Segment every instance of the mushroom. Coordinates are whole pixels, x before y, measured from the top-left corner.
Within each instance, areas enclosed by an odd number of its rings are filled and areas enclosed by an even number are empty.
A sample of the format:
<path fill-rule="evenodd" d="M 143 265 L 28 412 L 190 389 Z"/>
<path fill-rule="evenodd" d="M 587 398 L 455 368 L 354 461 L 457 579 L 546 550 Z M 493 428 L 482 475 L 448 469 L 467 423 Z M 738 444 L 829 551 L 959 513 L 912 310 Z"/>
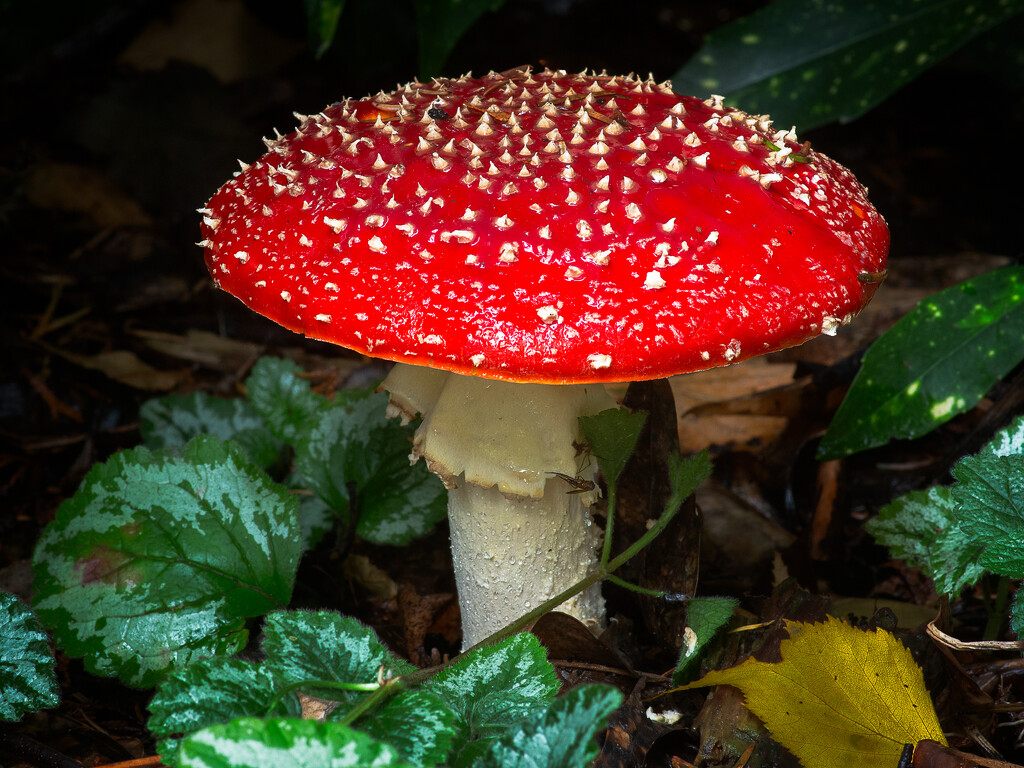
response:
<path fill-rule="evenodd" d="M 412 448 L 448 486 L 452 545 L 467 648 L 576 582 L 594 568 L 600 535 L 590 517 L 595 467 L 582 443 L 577 418 L 612 406 L 602 383 L 656 378 L 733 363 L 837 331 L 867 303 L 884 275 L 889 230 L 850 171 L 798 141 L 793 130 L 774 130 L 768 118 L 673 93 L 669 82 L 593 73 L 535 72 L 525 67 L 481 77 L 437 78 L 302 116 L 294 133 L 265 140 L 269 151 L 221 188 L 202 211 L 207 264 L 217 285 L 288 329 L 398 363 L 385 382 L 393 415 L 423 414 Z M 596 585 L 562 608 L 596 628 L 603 622 L 604 605 Z"/>

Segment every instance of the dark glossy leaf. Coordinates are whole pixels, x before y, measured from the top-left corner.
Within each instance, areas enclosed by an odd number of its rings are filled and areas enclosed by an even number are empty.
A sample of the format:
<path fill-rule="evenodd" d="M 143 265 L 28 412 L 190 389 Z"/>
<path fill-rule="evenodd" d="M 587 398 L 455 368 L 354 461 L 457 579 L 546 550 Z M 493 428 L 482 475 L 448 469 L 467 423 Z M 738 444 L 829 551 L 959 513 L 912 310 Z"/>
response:
<path fill-rule="evenodd" d="M 281 681 L 290 684 L 305 681 L 327 681 L 337 683 L 374 684 L 381 673 L 385 678 L 407 674 L 415 668 L 408 662 L 395 656 L 381 643 L 372 630 L 354 619 L 331 612 L 294 611 L 273 613 L 265 619 L 262 648 L 267 657 L 265 663 Z M 367 693 L 359 691 L 348 691 L 311 684 L 302 688 L 305 693 L 340 702 L 342 709 L 349 709 Z"/>
<path fill-rule="evenodd" d="M 598 731 L 604 728 L 608 717 L 622 703 L 622 694 L 615 689 L 605 685 L 584 685 L 573 689 L 543 710 L 537 710 L 493 741 L 487 751 L 473 762 L 474 768 L 580 768 L 589 764 L 598 755 L 598 747 L 595 737 Z"/>
<path fill-rule="evenodd" d="M 321 498 L 302 488 L 298 492 L 299 506 L 299 523 L 304 551 L 316 546 L 323 536 L 333 528 L 337 515 Z"/>
<path fill-rule="evenodd" d="M 459 716 L 453 748 L 457 753 L 472 739 L 497 735 L 535 709 L 544 706 L 553 700 L 560 686 L 556 675 L 536 637 L 522 632 L 496 644 L 479 648 L 440 672 L 425 685 L 427 689 L 437 694 Z"/>
<path fill-rule="evenodd" d="M 458 751 L 453 753 L 454 757 L 448 762 L 456 768 L 473 768 L 478 765 L 491 748 L 497 741 L 498 736 L 491 736 L 493 737 L 481 738 L 468 743 Z"/>
<path fill-rule="evenodd" d="M 978 564 L 1001 575 L 1017 578 L 1024 578 L 1024 455 L 1021 450 L 1024 443 L 1024 416 L 997 435 L 990 444 L 976 455 L 965 457 L 953 468 L 953 475 L 957 482 L 952 489 L 953 500 L 957 503 L 961 529 L 975 544 L 983 548 L 977 559 Z"/>
<path fill-rule="evenodd" d="M 396 749 L 402 757 L 419 766 L 433 766 L 443 762 L 451 745 L 455 729 L 456 715 L 438 696 L 428 691 L 420 689 L 400 693 L 387 701 L 384 705 L 353 723 L 355 728 Z"/>
<path fill-rule="evenodd" d="M 504 4 L 505 0 L 414 0 L 419 41 L 419 70 L 421 78 L 427 79 L 444 74 L 442 68 L 446 58 L 457 42 L 484 13 L 496 10 Z"/>
<path fill-rule="evenodd" d="M 177 457 L 138 449 L 121 453 L 91 469 L 73 498 L 63 503 L 38 542 L 33 559 L 37 614 L 69 656 L 84 657 L 86 668 L 99 675 L 117 675 L 126 684 L 147 687 L 157 682 L 167 671 L 206 656 L 233 654 L 245 644 L 244 621 L 288 603 L 301 550 L 295 499 L 248 462 L 240 448 L 205 435 L 190 442 Z"/>
<path fill-rule="evenodd" d="M 253 408 L 262 418 L 270 432 L 281 441 L 294 446 L 297 439 L 306 435 L 317 419 L 320 412 L 328 406 L 327 400 L 312 391 L 309 382 L 301 377 L 302 370 L 293 362 L 273 357 L 263 357 L 254 365 L 246 382 L 247 394 Z"/>
<path fill-rule="evenodd" d="M 262 419 L 249 403 L 241 399 L 228 399 L 213 397 L 201 391 L 185 396 L 175 395 L 148 400 L 140 409 L 140 431 L 147 447 L 157 450 L 178 450 L 199 434 L 211 434 L 222 440 L 233 440 L 244 448 L 252 462 L 266 470 L 272 468 L 280 459 L 282 446 L 265 427 Z"/>
<path fill-rule="evenodd" d="M 1024 10 L 1024 0 L 977 0 L 969 3 L 938 0 L 776 0 L 763 9 L 713 32 L 698 53 L 672 77 L 676 91 L 706 96 L 712 93 L 727 95 L 729 104 L 752 113 L 771 114 L 784 128 L 794 124 L 804 130 L 836 120 L 853 120 L 982 32 Z"/>
<path fill-rule="evenodd" d="M 411 764 L 401 760 L 393 749 L 360 732 L 337 723 L 290 719 L 263 720 L 252 718 L 242 718 L 227 724 L 212 726 L 190 736 L 183 741 L 179 755 L 179 765 L 184 768 L 411 768 Z"/>
<path fill-rule="evenodd" d="M 1024 590 L 1018 590 L 1014 597 L 1011 609 L 1010 624 L 1011 628 L 1018 636 L 1018 638 L 1024 637 Z"/>
<path fill-rule="evenodd" d="M 0 592 L 0 721 L 17 721 L 26 713 L 59 706 L 59 694 L 54 667 L 54 657 L 50 650 L 48 639 L 39 622 L 28 607 L 12 594 Z"/>
<path fill-rule="evenodd" d="M 446 496 L 442 484 L 421 464 L 409 467 L 409 441 L 415 428 L 385 417 L 387 396 L 368 389 L 347 389 L 336 392 L 332 402 L 312 392 L 300 369 L 289 361 L 265 357 L 256 364 L 247 382 L 251 402 L 275 436 L 295 447 L 296 477 L 293 482 L 311 490 L 337 515 L 348 521 L 349 513 L 348 483 L 354 483 L 359 505 L 357 533 L 372 542 L 399 545 L 430 532 L 446 515 Z M 328 521 L 319 513 L 321 525 L 310 519 L 310 538 L 314 541 Z"/>
<path fill-rule="evenodd" d="M 681 649 L 680 658 L 671 680 L 673 685 L 682 685 L 692 680 L 699 674 L 700 668 L 701 651 L 717 634 L 720 629 L 732 618 L 734 610 L 740 604 L 737 599 L 725 597 L 692 598 L 687 607 L 687 630 L 692 632 L 691 636 L 688 631 Z"/>
<path fill-rule="evenodd" d="M 351 708 L 371 694 L 366 690 L 345 690 L 337 686 L 316 685 L 320 682 L 377 686 L 378 676 L 391 677 L 409 673 L 415 667 L 390 653 L 369 628 L 336 612 L 277 612 L 266 617 L 262 647 L 265 657 L 260 663 L 225 658 L 202 660 L 170 675 L 160 686 L 149 708 L 153 714 L 148 726 L 158 737 L 190 733 L 204 727 L 246 716 L 299 716 L 298 691 L 339 703 L 326 717 L 336 720 L 346 717 Z M 356 728 L 392 746 L 416 765 L 432 765 L 443 760 L 450 745 L 455 715 L 435 694 L 417 690 L 401 692 L 357 721 Z M 160 748 L 170 754 L 176 749 L 178 739 L 164 739 Z"/>
<path fill-rule="evenodd" d="M 635 447 L 644 425 L 647 415 L 644 411 L 631 412 L 621 409 L 608 409 L 592 416 L 580 416 L 580 424 L 592 454 L 596 459 L 609 485 L 615 485 Z"/>
<path fill-rule="evenodd" d="M 926 491 L 916 491 L 897 498 L 865 524 L 865 529 L 881 544 L 888 547 L 893 557 L 901 559 L 913 566 L 921 567 L 925 574 L 935 581 L 935 588 L 940 594 L 951 593 L 956 595 L 964 586 L 975 583 L 986 569 L 977 562 L 982 547 L 959 527 L 960 513 L 950 488 L 934 487 Z"/>
<path fill-rule="evenodd" d="M 243 716 L 300 716 L 301 710 L 295 694 L 286 695 L 273 707 L 280 685 L 272 671 L 262 664 L 233 658 L 218 657 L 198 661 L 182 669 L 172 671 L 158 687 L 148 707 L 151 714 L 146 727 L 160 740 L 158 749 L 166 765 L 177 765 L 176 757 L 181 738 L 174 734 L 189 734 L 205 727 L 228 722 Z"/>
<path fill-rule="evenodd" d="M 1011 266 L 985 274 L 926 298 L 873 344 L 864 357 L 862 367 L 819 447 L 819 456 L 826 459 L 840 457 L 886 443 L 894 438 L 916 438 L 975 405 L 993 385 L 1024 359 L 1024 267 Z"/>
<path fill-rule="evenodd" d="M 410 438 L 415 428 L 385 417 L 387 394 L 371 394 L 363 390 L 344 390 L 331 406 L 319 414 L 315 425 L 297 441 L 295 461 L 296 469 L 303 482 L 334 510 L 347 517 L 350 506 L 348 483 L 354 483 L 358 501 L 358 535 L 373 542 L 400 545 L 429 532 L 446 516 L 446 494 L 442 483 L 428 471 L 424 463 L 409 466 Z"/>

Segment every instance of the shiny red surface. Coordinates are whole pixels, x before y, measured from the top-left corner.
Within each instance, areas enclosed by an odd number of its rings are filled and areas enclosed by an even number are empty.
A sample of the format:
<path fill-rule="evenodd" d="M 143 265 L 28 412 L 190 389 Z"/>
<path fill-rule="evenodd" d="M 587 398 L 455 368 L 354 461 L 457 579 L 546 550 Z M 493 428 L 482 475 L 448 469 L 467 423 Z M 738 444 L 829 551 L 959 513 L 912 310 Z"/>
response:
<path fill-rule="evenodd" d="M 375 356 L 507 380 L 552 382 L 637 380 L 714 367 L 802 342 L 854 316 L 870 299 L 886 261 L 889 230 L 850 171 L 741 112 L 675 94 L 666 87 L 634 79 L 517 71 L 473 79 L 439 80 L 365 100 L 334 105 L 309 118 L 214 195 L 204 214 L 207 263 L 217 284 L 257 311 L 291 329 Z"/>

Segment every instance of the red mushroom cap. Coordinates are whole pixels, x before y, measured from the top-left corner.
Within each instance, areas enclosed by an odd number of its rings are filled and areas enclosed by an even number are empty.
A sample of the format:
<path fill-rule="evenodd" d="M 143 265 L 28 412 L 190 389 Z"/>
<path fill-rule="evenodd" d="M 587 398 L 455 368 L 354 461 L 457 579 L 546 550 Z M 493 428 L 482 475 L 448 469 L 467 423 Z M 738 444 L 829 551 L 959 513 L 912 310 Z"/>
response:
<path fill-rule="evenodd" d="M 207 264 L 217 284 L 269 318 L 295 331 L 378 357 L 498 379 L 554 383 L 637 380 L 709 368 L 801 343 L 848 321 L 869 301 L 885 268 L 889 230 L 850 171 L 796 141 L 792 131 L 773 131 L 769 119 L 671 92 L 670 85 L 617 76 L 522 70 L 409 84 L 390 94 L 332 105 L 316 116 L 302 117 L 295 133 L 266 142 L 270 151 L 221 188 L 202 211 Z"/>

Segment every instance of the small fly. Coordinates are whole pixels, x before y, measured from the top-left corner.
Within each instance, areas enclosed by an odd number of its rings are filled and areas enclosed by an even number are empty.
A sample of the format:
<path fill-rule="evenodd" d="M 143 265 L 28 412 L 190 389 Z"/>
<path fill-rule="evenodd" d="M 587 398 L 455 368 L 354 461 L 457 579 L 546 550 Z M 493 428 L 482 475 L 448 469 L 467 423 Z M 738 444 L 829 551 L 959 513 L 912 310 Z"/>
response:
<path fill-rule="evenodd" d="M 567 493 L 576 494 L 591 491 L 596 487 L 594 482 L 583 478 L 579 476 L 572 476 L 567 474 L 556 472 L 549 472 L 548 474 L 559 477 L 574 489 Z"/>
<path fill-rule="evenodd" d="M 575 494 L 593 491 L 596 485 L 592 480 L 585 479 L 579 475 L 574 476 L 558 472 L 549 472 L 548 474 L 559 477 L 573 489 L 568 492 L 570 494 Z M 590 465 L 590 450 L 588 444 L 574 441 L 573 444 L 577 458 L 584 455 L 584 461 L 579 471 L 587 469 Z"/>

